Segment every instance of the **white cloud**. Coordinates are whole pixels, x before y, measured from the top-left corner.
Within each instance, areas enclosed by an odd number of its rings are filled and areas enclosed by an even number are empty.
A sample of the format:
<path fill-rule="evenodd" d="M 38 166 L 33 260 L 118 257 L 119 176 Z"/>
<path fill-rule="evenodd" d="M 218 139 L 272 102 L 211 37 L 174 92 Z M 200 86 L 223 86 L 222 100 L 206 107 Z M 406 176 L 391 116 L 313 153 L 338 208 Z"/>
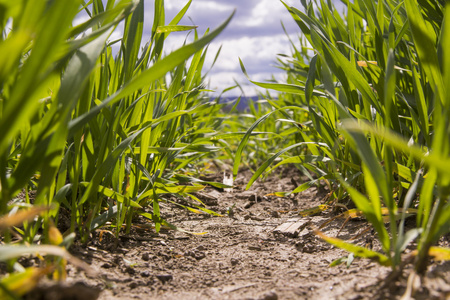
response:
<path fill-rule="evenodd" d="M 242 72 L 225 72 L 218 72 L 209 74 L 208 78 L 210 81 L 210 89 L 215 90 L 215 94 L 220 94 L 225 87 L 232 87 L 236 85 L 236 81 L 240 86 L 240 88 L 236 88 L 226 93 L 226 95 L 231 96 L 239 96 L 241 93 L 241 88 L 244 92 L 245 96 L 252 96 L 258 94 L 258 92 L 265 92 L 264 89 L 259 87 L 248 81 Z M 276 72 L 262 72 L 251 75 L 251 80 L 259 82 L 264 82 L 273 77 L 278 80 L 282 82 L 286 80 L 284 73 Z M 271 94 L 275 94 L 272 91 Z"/>
<path fill-rule="evenodd" d="M 190 7 L 190 11 L 192 12 L 197 9 L 198 10 L 196 11 L 201 10 L 226 11 L 231 9 L 234 7 L 232 5 L 225 3 L 222 1 L 199 0 L 198 0 L 194 0 L 191 5 Z M 166 0 L 165 3 L 165 9 L 168 10 L 173 10 L 178 12 L 182 8 L 187 4 L 187 1 L 173 0 Z"/>
<path fill-rule="evenodd" d="M 244 86 L 248 96 L 254 95 L 256 87 L 250 84 L 243 74 L 239 64 L 239 58 L 241 58 L 251 78 L 258 81 L 263 81 L 272 77 L 271 75 L 276 73 L 278 78 L 285 79 L 279 76 L 282 71 L 275 67 L 278 53 L 291 54 L 291 45 L 281 26 L 281 20 L 294 42 L 300 31 L 287 10 L 279 0 L 229 0 L 225 1 L 213 0 L 193 0 L 191 6 L 179 24 L 189 25 L 193 23 L 199 26 L 198 30 L 200 37 L 209 28 L 214 29 L 224 21 L 236 7 L 236 13 L 233 19 L 226 29 L 210 44 L 204 71 L 209 69 L 219 47 L 223 47 L 219 58 L 214 67 L 209 74 L 211 88 L 220 91 L 234 84 L 234 80 L 239 81 Z M 144 0 L 145 15 L 142 47 L 147 42 L 150 36 L 153 20 L 154 1 Z M 167 25 L 186 4 L 188 0 L 165 0 L 165 21 Z M 187 32 L 172 33 L 166 41 L 164 48 L 165 53 L 167 54 L 181 47 L 186 40 Z M 119 26 L 110 38 L 111 41 L 121 37 L 123 33 L 123 26 Z M 298 0 L 285 0 L 286 3 L 300 9 L 301 5 Z M 188 42 L 192 42 L 193 32 L 188 37 Z M 78 18 L 77 23 L 86 20 L 83 18 Z M 118 51 L 118 43 L 114 49 Z"/>
<path fill-rule="evenodd" d="M 224 89 L 233 85 L 235 80 L 241 83 L 248 96 L 255 95 L 257 87 L 248 82 L 241 70 L 238 59 L 241 58 L 251 78 L 263 81 L 271 78 L 271 75 L 280 71 L 275 66 L 278 53 L 290 54 L 291 50 L 288 38 L 283 31 L 280 23 L 281 19 L 291 34 L 298 32 L 297 26 L 284 6 L 280 1 L 272 0 L 252 0 L 242 1 L 238 0 L 220 1 L 204 1 L 194 0 L 187 14 L 199 26 L 198 31 L 202 33 L 209 27 L 215 27 L 228 17 L 234 7 L 238 8 L 235 17 L 225 30 L 210 45 L 205 66 L 206 70 L 212 62 L 220 46 L 222 45 L 221 53 L 214 67 L 209 74 L 210 87 L 219 93 Z M 167 40 L 166 51 L 176 49 L 181 46 L 185 38 L 185 34 L 172 34 Z M 182 6 L 175 6 L 176 0 L 165 2 L 170 3 L 171 13 L 175 15 Z M 191 20 L 184 18 L 181 23 L 186 24 Z M 229 93 L 237 93 L 237 90 Z"/>
<path fill-rule="evenodd" d="M 222 12 L 229 11 L 233 9 L 233 6 L 229 4 L 222 2 L 218 1 L 198 0 L 192 3 L 190 8 L 192 12 L 199 11 L 215 11 Z"/>
<path fill-rule="evenodd" d="M 272 36 L 254 37 L 244 36 L 239 38 L 226 40 L 222 42 L 223 47 L 220 59 L 216 64 L 216 68 L 228 70 L 239 68 L 238 60 L 239 56 L 244 62 L 250 62 L 254 64 L 248 68 L 249 72 L 254 67 L 258 69 L 270 67 L 270 64 L 276 60 L 276 54 L 281 53 L 290 53 L 290 45 L 286 35 L 278 35 Z M 218 48 L 219 42 L 214 42 L 211 48 L 212 50 Z"/>
<path fill-rule="evenodd" d="M 282 3 L 278 1 L 268 0 L 262 0 L 257 2 L 256 6 L 254 6 L 245 18 L 241 18 L 240 23 L 245 26 L 255 27 L 259 27 L 263 28 L 274 23 L 279 24 L 279 19 L 278 21 L 277 16 L 283 15 L 286 10 Z"/>

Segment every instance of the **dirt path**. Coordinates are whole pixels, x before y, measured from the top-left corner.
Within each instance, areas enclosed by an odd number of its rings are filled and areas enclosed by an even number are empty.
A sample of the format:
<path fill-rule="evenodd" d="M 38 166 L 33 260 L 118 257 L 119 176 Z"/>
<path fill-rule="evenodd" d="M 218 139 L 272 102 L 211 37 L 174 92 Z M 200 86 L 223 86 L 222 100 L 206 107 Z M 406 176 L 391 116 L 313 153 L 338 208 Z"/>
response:
<path fill-rule="evenodd" d="M 273 176 L 264 182 L 255 184 L 250 192 L 243 191 L 249 172 L 239 176 L 236 183 L 238 187 L 234 193 L 221 192 L 209 187 L 200 196 L 209 204 L 209 209 L 222 213 L 226 217 L 212 217 L 194 214 L 171 206 L 164 207 L 163 211 L 167 220 L 186 230 L 194 232 L 207 232 L 207 234 L 196 236 L 174 231 L 163 231 L 158 234 L 143 224 L 134 226 L 132 234 L 122 237 L 118 244 L 105 231 L 100 242 L 100 232 L 96 233 L 88 247 L 77 246 L 72 248 L 72 252 L 92 265 L 99 275 L 89 278 L 82 272 L 70 268 L 67 286 L 73 290 L 73 283 L 79 283 L 72 299 L 90 300 L 96 298 L 96 293 L 85 285 L 101 290 L 99 299 L 257 299 L 265 300 L 282 299 L 399 299 L 405 288 L 405 277 L 396 282 L 385 280 L 391 272 L 389 268 L 381 267 L 367 260 L 355 259 L 348 269 L 345 264 L 334 267 L 329 266 L 332 261 L 348 254 L 323 242 L 312 233 L 309 225 L 319 226 L 334 215 L 330 212 L 324 212 L 317 216 L 302 218 L 298 215 L 298 211 L 320 204 L 326 192 L 313 188 L 293 198 L 264 197 L 270 192 L 292 190 L 295 182 L 302 182 L 296 171 L 289 170 L 277 177 Z M 450 263 L 432 263 L 429 273 L 415 299 L 450 299 Z M 364 220 L 355 220 L 348 223 L 339 234 L 339 238 L 350 239 L 368 227 Z M 49 290 L 57 291 L 54 286 L 30 294 L 27 299 L 40 299 L 38 295 L 45 295 L 45 299 L 68 299 L 69 291 L 64 289 L 50 297 Z M 377 241 L 370 230 L 356 239 L 357 243 L 379 249 Z M 335 236 L 345 220 L 337 219 L 322 229 L 327 235 Z M 448 237 L 442 243 L 449 246 Z M 290 224 L 297 230 L 286 229 Z"/>

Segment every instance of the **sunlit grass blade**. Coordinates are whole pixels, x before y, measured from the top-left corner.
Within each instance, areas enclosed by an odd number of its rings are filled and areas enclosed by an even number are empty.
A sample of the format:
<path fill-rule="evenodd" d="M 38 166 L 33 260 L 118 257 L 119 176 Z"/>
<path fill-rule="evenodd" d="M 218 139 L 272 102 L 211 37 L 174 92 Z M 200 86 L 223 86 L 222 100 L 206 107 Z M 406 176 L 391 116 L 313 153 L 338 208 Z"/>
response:
<path fill-rule="evenodd" d="M 16 273 L 4 278 L 0 282 L 0 298 L 5 299 L 19 299 L 19 297 L 23 296 L 32 290 L 38 285 L 39 281 L 52 272 L 52 267 L 38 268 L 34 267 L 26 268 L 24 272 Z"/>
<path fill-rule="evenodd" d="M 405 7 L 407 12 L 411 30 L 418 56 L 421 62 L 422 67 L 426 74 L 431 86 L 431 89 L 439 96 L 440 101 L 444 101 L 446 93 L 440 69 L 440 64 L 438 60 L 436 49 L 436 42 L 437 40 L 435 32 L 431 25 L 423 18 L 420 8 L 413 0 L 405 0 Z"/>
<path fill-rule="evenodd" d="M 28 210 L 21 210 L 18 212 L 14 214 L 0 217 L 0 230 L 3 230 L 13 226 L 17 226 L 23 223 L 28 220 L 30 220 L 34 218 L 38 215 L 40 215 L 44 212 L 48 211 L 51 207 L 42 207 L 36 206 L 34 207 L 33 207 Z"/>
<path fill-rule="evenodd" d="M 73 256 L 66 250 L 62 247 L 50 245 L 43 245 L 21 246 L 17 246 L 7 245 L 9 246 L 2 245 L 0 248 L 0 261 L 6 261 L 10 259 L 19 257 L 26 254 L 53 255 L 62 257 L 67 260 L 75 266 L 83 269 L 92 274 L 95 273 L 88 264 L 77 258 Z"/>
<path fill-rule="evenodd" d="M 316 229 L 315 234 L 324 240 L 329 243 L 354 254 L 355 256 L 372 260 L 384 266 L 391 266 L 392 264 L 389 258 L 382 254 L 368 249 L 357 245 L 346 242 L 340 239 L 327 236 Z"/>
<path fill-rule="evenodd" d="M 200 50 L 215 38 L 227 26 L 234 14 L 234 12 L 225 22 L 216 29 L 207 35 L 190 44 L 183 47 L 173 52 L 164 58 L 154 64 L 154 65 L 137 76 L 132 78 L 124 87 L 103 101 L 102 104 L 93 109 L 88 113 L 70 122 L 69 126 L 70 132 L 74 132 L 78 130 L 98 113 L 103 108 L 114 103 L 122 98 L 127 97 L 148 84 L 148 83 L 163 77 L 166 73 L 178 66 L 195 53 Z"/>
<path fill-rule="evenodd" d="M 249 189 L 257 178 L 271 165 L 274 160 L 284 153 L 294 148 L 306 145 L 306 143 L 302 142 L 287 147 L 281 150 L 272 156 L 261 165 L 256 171 L 250 179 L 245 189 Z"/>
<path fill-rule="evenodd" d="M 198 28 L 198 26 L 192 25 L 168 25 L 164 26 L 158 26 L 156 32 L 159 33 L 165 33 L 176 32 L 192 30 Z"/>

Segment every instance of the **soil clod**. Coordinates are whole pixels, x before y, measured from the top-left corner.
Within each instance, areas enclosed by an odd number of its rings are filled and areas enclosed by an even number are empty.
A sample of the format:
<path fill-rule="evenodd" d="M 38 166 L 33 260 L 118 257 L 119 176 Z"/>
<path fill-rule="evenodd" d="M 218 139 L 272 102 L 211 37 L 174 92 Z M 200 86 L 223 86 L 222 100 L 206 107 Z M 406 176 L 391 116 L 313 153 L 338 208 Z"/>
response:
<path fill-rule="evenodd" d="M 169 281 L 173 280 L 173 275 L 169 274 L 165 274 L 161 275 L 156 275 L 156 278 L 160 280 L 163 283 L 165 283 Z"/>
<path fill-rule="evenodd" d="M 269 291 L 264 294 L 259 298 L 257 299 L 260 300 L 278 300 L 278 296 L 276 292 L 272 291 Z"/>

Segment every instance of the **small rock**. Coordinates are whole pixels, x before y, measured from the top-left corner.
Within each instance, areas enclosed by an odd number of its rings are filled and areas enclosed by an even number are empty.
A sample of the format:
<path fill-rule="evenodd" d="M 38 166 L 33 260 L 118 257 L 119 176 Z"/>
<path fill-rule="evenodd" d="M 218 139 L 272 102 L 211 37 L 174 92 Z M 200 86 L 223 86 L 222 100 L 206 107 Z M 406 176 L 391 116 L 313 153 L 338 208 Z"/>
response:
<path fill-rule="evenodd" d="M 244 204 L 244 208 L 247 209 L 254 205 L 256 203 L 253 201 L 249 201 Z"/>
<path fill-rule="evenodd" d="M 280 218 L 279 212 L 277 211 L 271 211 L 271 216 L 275 218 Z"/>
<path fill-rule="evenodd" d="M 123 248 L 119 248 L 118 247 L 117 252 L 124 254 L 128 253 L 129 251 L 129 249 Z"/>
<path fill-rule="evenodd" d="M 209 287 L 213 286 L 214 282 L 213 282 L 210 280 L 209 280 L 205 282 L 205 286 Z"/>
<path fill-rule="evenodd" d="M 133 289 L 139 286 L 145 286 L 145 283 L 143 281 L 137 280 L 138 281 L 134 281 L 129 284 L 129 286 L 132 290 Z"/>
<path fill-rule="evenodd" d="M 142 254 L 142 259 L 145 261 L 149 261 L 150 259 L 149 253 L 147 252 Z"/>
<path fill-rule="evenodd" d="M 276 292 L 272 291 L 269 291 L 264 294 L 259 298 L 257 299 L 262 300 L 278 300 L 278 296 Z"/>
<path fill-rule="evenodd" d="M 135 282 L 131 282 L 129 285 L 130 288 L 133 289 L 137 287 L 138 285 L 138 283 L 134 281 Z"/>
<path fill-rule="evenodd" d="M 165 274 L 161 275 L 156 275 L 157 279 L 161 281 L 163 283 L 167 282 L 171 280 L 173 280 L 173 275 L 169 274 Z"/>
<path fill-rule="evenodd" d="M 139 274 L 143 277 L 149 277 L 151 275 L 150 271 L 146 270 L 144 271 L 143 271 Z"/>
<path fill-rule="evenodd" d="M 314 245 L 308 242 L 306 242 L 300 241 L 302 242 L 297 242 L 295 245 L 296 249 L 301 252 L 308 253 L 313 253 L 317 251 L 317 250 L 314 246 Z"/>
<path fill-rule="evenodd" d="M 239 260 L 235 258 L 231 258 L 231 264 L 232 266 L 236 266 L 239 262 Z"/>
<path fill-rule="evenodd" d="M 128 266 L 127 268 L 126 266 L 125 272 L 131 275 L 133 275 L 137 272 L 136 271 L 133 267 Z"/>
<path fill-rule="evenodd" d="M 278 234 L 282 234 L 293 238 L 297 237 L 310 223 L 310 220 L 305 218 L 306 219 L 300 219 L 296 218 L 294 219 L 288 220 L 288 221 L 278 226 L 274 231 L 274 233 Z"/>
<path fill-rule="evenodd" d="M 206 257 L 206 254 L 204 252 L 196 251 L 194 255 L 194 257 L 196 260 L 200 260 Z"/>

